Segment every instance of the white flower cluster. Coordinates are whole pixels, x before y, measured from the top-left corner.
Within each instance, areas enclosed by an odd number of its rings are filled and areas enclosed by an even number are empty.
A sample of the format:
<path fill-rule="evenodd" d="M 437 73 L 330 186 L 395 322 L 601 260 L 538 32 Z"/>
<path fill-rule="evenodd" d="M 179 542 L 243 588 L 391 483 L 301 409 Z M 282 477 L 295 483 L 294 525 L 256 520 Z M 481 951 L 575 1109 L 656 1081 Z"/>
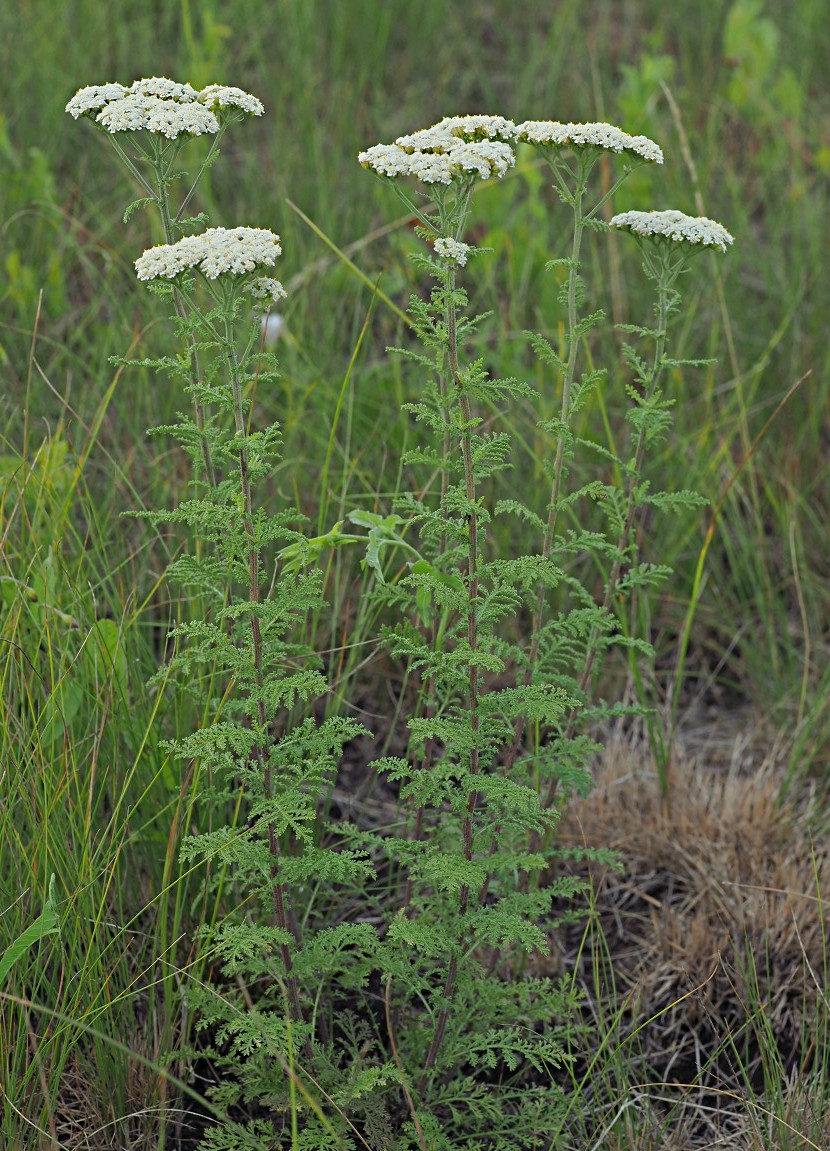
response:
<path fill-rule="evenodd" d="M 126 96 L 130 90 L 119 84 L 113 83 L 102 85 L 97 85 L 81 88 L 66 106 L 65 111 L 77 119 L 82 115 L 99 110 L 107 104 Z"/>
<path fill-rule="evenodd" d="M 434 127 L 448 131 L 452 134 L 468 142 L 483 139 L 494 139 L 506 141 L 515 140 L 516 128 L 515 122 L 500 116 L 480 115 L 466 115 L 468 116 L 445 117 Z"/>
<path fill-rule="evenodd" d="M 183 102 L 196 101 L 200 95 L 190 84 L 184 84 L 161 77 L 153 77 L 135 81 L 129 88 L 129 92 L 136 95 L 151 96 Z"/>
<path fill-rule="evenodd" d="M 260 100 L 238 88 L 212 84 L 201 90 L 198 95 L 199 101 L 212 111 L 228 108 L 234 108 L 248 115 L 261 116 L 264 112 L 264 106 Z"/>
<path fill-rule="evenodd" d="M 223 274 L 244 275 L 261 266 L 272 266 L 281 252 L 279 236 L 266 229 L 240 227 L 235 229 L 211 228 L 198 235 L 185 237 L 173 244 L 160 245 L 147 250 L 134 263 L 139 280 L 171 279 L 186 269 L 198 268 L 208 279 L 214 279 Z"/>
<path fill-rule="evenodd" d="M 437 255 L 463 266 L 467 264 L 467 254 L 470 246 L 453 238 L 448 237 L 446 238 L 439 238 L 434 241 L 434 249 Z"/>
<path fill-rule="evenodd" d="M 282 283 L 270 277 L 259 277 L 247 284 L 245 288 L 255 299 L 265 301 L 269 303 L 277 303 L 281 300 L 287 298 L 287 292 Z"/>
<path fill-rule="evenodd" d="M 105 105 L 95 118 L 110 133 L 144 130 L 173 139 L 183 134 L 193 136 L 219 132 L 219 122 L 212 112 L 198 102 L 181 102 L 150 95 L 128 94 Z"/>
<path fill-rule="evenodd" d="M 602 122 L 594 123 L 561 123 L 553 121 L 526 121 L 516 126 L 516 139 L 521 142 L 544 146 L 548 145 L 575 148 L 589 147 L 616 152 L 630 152 L 649 162 L 663 164 L 663 153 L 659 146 L 647 137 L 641 135 L 633 136 L 613 125 Z"/>
<path fill-rule="evenodd" d="M 492 176 L 502 177 L 515 163 L 515 156 L 509 144 L 489 137 L 499 134 L 509 122 L 499 117 L 459 117 L 447 119 L 429 128 L 399 137 L 392 145 L 379 144 L 359 154 L 358 159 L 362 166 L 390 179 L 409 174 L 428 184 L 449 184 L 455 179 L 470 174 L 486 179 Z"/>
<path fill-rule="evenodd" d="M 615 215 L 609 223 L 615 227 L 626 229 L 638 236 L 655 237 L 664 237 L 676 242 L 716 247 L 725 253 L 728 245 L 733 243 L 733 237 L 721 224 L 706 217 L 692 217 L 676 210 L 664 211 L 631 211 Z"/>
<path fill-rule="evenodd" d="M 65 110 L 76 119 L 85 114 L 97 113 L 94 117 L 109 133 L 144 130 L 173 139 L 183 134 L 192 136 L 219 132 L 221 111 L 232 109 L 247 115 L 262 115 L 264 108 L 257 98 L 236 88 L 213 84 L 199 91 L 191 87 L 159 76 L 135 81 L 129 88 L 114 83 L 81 88 L 68 103 Z"/>

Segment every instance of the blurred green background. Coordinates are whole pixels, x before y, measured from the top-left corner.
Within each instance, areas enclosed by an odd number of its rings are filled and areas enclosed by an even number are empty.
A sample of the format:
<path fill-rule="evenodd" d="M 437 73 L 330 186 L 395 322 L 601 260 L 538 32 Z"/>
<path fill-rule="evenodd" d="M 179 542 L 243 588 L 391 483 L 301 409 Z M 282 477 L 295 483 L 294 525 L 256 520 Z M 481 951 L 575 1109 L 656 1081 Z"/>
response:
<path fill-rule="evenodd" d="M 392 192 L 358 166 L 357 151 L 452 114 L 485 112 L 515 119 L 607 120 L 661 143 L 665 165 L 636 172 L 614 200 L 613 210 L 671 207 L 721 220 L 736 238 L 728 256 L 700 256 L 684 285 L 684 310 L 672 329 L 670 355 L 718 358 L 714 366 L 672 373 L 676 428 L 647 464 L 655 487 L 697 489 L 711 501 L 710 511 L 647 525 L 645 556 L 675 566 L 675 578 L 641 618 L 657 649 L 656 676 L 643 689 L 658 708 L 679 688 L 684 706 L 704 705 L 708 722 L 740 708 L 779 731 L 791 774 L 827 772 L 830 489 L 828 207 L 830 176 L 830 28 L 826 0 L 707 0 L 679 6 L 650 0 L 465 0 L 228 0 L 224 3 L 21 0 L 0 5 L 0 771 L 5 791 L 0 809 L 0 951 L 40 914 L 52 871 L 73 927 L 61 937 L 63 968 L 41 963 L 12 986 L 76 1022 L 41 1033 L 38 1059 L 12 1004 L 4 1004 L 0 1064 L 6 1143 L 13 1147 L 17 1109 L 48 1123 L 51 1098 L 74 1074 L 107 1119 L 143 1105 L 164 1082 L 118 1059 L 88 1028 L 125 1037 L 151 1060 L 164 1060 L 185 1034 L 170 966 L 156 966 L 201 916 L 202 883 L 177 873 L 177 836 L 199 787 L 184 787 L 158 742 L 199 722 L 188 699 L 145 687 L 159 660 L 169 619 L 186 610 L 159 582 L 174 541 L 119 512 L 176 501 L 187 488 L 187 461 L 144 430 L 184 406 L 169 386 L 140 368 L 115 369 L 109 357 L 170 351 L 170 329 L 156 299 L 136 286 L 131 261 L 160 236 L 150 215 L 121 216 L 134 195 L 102 134 L 64 114 L 65 103 L 82 86 L 154 75 L 239 86 L 264 100 L 267 115 L 231 131 L 198 203 L 217 225 L 268 226 L 284 238 L 280 277 L 291 290 L 279 352 L 284 378 L 255 398 L 263 417 L 285 424 L 286 456 L 273 484 L 273 499 L 296 499 L 316 527 L 327 528 L 351 506 L 386 511 L 401 482 L 397 458 L 411 431 L 397 409 L 416 382 L 384 353 L 407 336 L 395 311 L 373 296 L 374 282 L 402 308 L 417 285 L 407 255 L 420 245 Z M 541 386 L 540 406 L 506 413 L 518 442 L 513 482 L 545 492 L 536 420 L 556 411 L 558 397 L 529 352 L 525 328 L 560 339 L 565 319 L 546 261 L 567 251 L 569 220 L 532 155 L 520 152 L 515 173 L 477 193 L 469 239 L 494 250 L 472 266 L 468 285 L 477 305 L 492 310 L 480 346 L 491 373 L 524 375 Z M 651 298 L 627 236 L 591 236 L 584 254 L 589 303 L 619 322 L 648 323 Z M 333 617 L 317 623 L 320 642 L 338 647 L 337 669 L 375 642 L 361 604 L 356 554 L 333 564 L 327 587 Z M 609 368 L 608 382 L 586 417 L 586 434 L 617 444 L 625 410 L 618 336 L 610 329 L 586 346 L 586 359 Z M 689 620 L 688 661 L 678 670 L 676 644 Z M 348 368 L 367 317 L 370 323 L 350 375 Z M 349 253 L 362 278 L 330 246 Z M 610 183 L 612 160 L 597 170 Z"/>

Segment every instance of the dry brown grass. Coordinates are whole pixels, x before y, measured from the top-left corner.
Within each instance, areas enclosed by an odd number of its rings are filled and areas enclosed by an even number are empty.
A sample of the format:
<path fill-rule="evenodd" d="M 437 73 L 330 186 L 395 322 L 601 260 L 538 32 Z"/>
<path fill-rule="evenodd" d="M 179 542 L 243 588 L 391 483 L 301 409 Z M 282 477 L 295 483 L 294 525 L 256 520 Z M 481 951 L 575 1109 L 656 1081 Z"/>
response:
<path fill-rule="evenodd" d="M 651 1100 L 668 1093 L 675 1108 L 671 1131 L 659 1123 L 661 1147 L 795 1148 L 811 1146 L 746 1101 L 750 1097 L 777 1112 L 792 1111 L 791 1126 L 821 1147 L 830 1147 L 829 1101 L 816 1098 L 822 1042 L 827 1040 L 829 959 L 824 930 L 830 887 L 830 835 L 814 790 L 781 802 L 781 750 L 739 728 L 724 739 L 720 733 L 699 731 L 673 761 L 669 794 L 663 799 L 648 750 L 621 739 L 612 739 L 598 771 L 596 790 L 586 799 L 571 801 L 560 826 L 563 843 L 616 849 L 624 870 L 591 869 L 596 918 L 589 935 L 570 934 L 562 958 L 565 971 L 577 970 L 595 1026 L 601 1019 L 607 1031 L 615 1011 L 623 1010 L 611 1048 L 626 1042 L 624 1064 L 652 1086 L 642 1088 L 637 1141 L 630 1131 L 620 1144 L 606 1140 L 602 1147 L 650 1148 Z"/>

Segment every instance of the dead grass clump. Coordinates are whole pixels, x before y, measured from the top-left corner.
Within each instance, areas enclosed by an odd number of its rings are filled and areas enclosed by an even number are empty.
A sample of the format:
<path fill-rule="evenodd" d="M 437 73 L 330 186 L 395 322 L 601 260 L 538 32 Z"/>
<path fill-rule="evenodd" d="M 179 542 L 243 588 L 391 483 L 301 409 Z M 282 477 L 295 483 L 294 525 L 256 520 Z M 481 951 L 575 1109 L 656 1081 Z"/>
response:
<path fill-rule="evenodd" d="M 699 1088 L 765 1091 L 773 1062 L 784 1073 L 807 1074 L 823 1044 L 818 1039 L 818 1019 L 827 1019 L 828 952 L 824 934 L 823 896 L 830 899 L 830 836 L 815 831 L 815 801 L 809 796 L 780 801 L 781 776 L 771 755 L 748 768 L 737 753 L 721 768 L 689 755 L 673 764 L 669 796 L 662 799 L 652 762 L 644 749 L 612 742 L 599 770 L 596 789 L 587 799 L 571 801 L 559 827 L 563 843 L 616 849 L 625 868 L 620 872 L 578 864 L 592 879 L 597 931 L 590 946 L 576 930 L 567 941 L 566 971 L 576 967 L 596 1018 L 610 1019 L 625 1005 L 614 1047 L 637 1031 L 629 1050 L 639 1050 L 644 1071 L 662 1083 L 694 1083 Z"/>

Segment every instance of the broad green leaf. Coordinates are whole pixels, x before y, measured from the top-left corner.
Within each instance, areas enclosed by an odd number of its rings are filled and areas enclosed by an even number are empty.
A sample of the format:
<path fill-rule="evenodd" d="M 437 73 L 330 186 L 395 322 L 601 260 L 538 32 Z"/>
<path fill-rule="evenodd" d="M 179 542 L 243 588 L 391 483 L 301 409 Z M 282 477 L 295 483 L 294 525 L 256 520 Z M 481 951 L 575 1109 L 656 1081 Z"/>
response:
<path fill-rule="evenodd" d="M 0 983 L 17 961 L 36 943 L 49 934 L 59 933 L 59 921 L 55 893 L 55 877 L 54 872 L 50 878 L 48 896 L 42 913 L 13 941 L 0 958 Z"/>

